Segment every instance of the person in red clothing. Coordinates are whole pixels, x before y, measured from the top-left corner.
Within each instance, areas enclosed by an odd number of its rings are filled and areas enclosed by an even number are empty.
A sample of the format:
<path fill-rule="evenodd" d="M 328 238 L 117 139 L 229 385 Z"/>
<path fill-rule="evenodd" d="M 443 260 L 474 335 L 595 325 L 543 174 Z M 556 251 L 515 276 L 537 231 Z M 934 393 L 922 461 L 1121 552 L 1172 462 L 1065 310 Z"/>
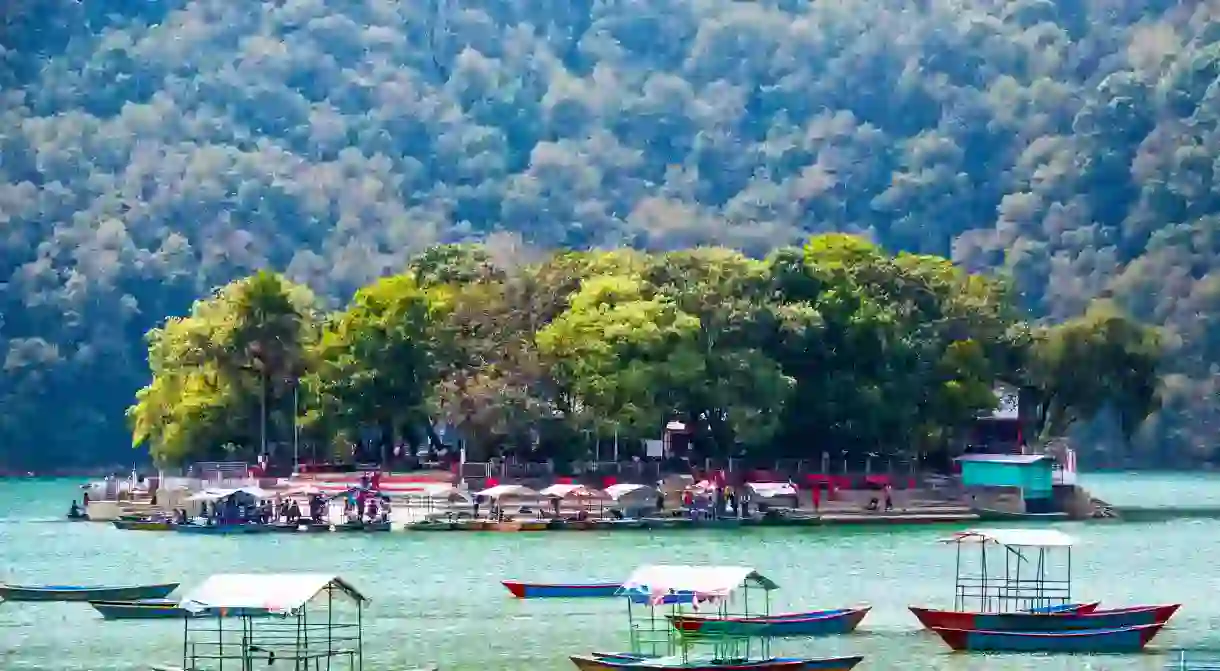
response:
<path fill-rule="evenodd" d="M 819 483 L 814 483 L 811 490 L 812 502 L 815 512 L 820 510 L 821 491 L 821 487 Z"/>

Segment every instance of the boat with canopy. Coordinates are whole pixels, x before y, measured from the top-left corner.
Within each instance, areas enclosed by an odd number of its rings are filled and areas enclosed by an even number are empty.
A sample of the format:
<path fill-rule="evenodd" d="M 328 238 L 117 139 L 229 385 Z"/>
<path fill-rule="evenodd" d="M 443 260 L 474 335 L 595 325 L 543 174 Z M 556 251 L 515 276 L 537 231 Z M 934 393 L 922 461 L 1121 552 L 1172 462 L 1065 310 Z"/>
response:
<path fill-rule="evenodd" d="M 1179 605 L 1147 606 L 1099 610 L 1096 602 L 1081 605 L 1071 599 L 1071 551 L 1074 540 L 1062 531 L 1041 529 L 980 529 L 959 532 L 941 542 L 954 544 L 957 551 L 954 610 L 949 611 L 911 606 L 910 611 L 954 649 L 981 650 L 1113 652 L 1139 648 L 1146 644 L 1177 610 Z M 962 558 L 977 548 L 977 562 Z"/>
<path fill-rule="evenodd" d="M 329 671 L 362 671 L 365 667 L 364 644 L 364 612 L 368 599 L 350 583 L 337 575 L 318 573 L 295 573 L 291 574 L 240 574 L 214 575 L 184 596 L 177 605 L 185 611 L 202 615 L 184 618 L 181 665 L 153 665 L 154 671 L 235 671 L 266 667 L 294 671 L 325 669 Z"/>
<path fill-rule="evenodd" d="M 626 652 L 573 655 L 570 660 L 582 671 L 613 669 L 651 669 L 792 671 L 803 670 L 847 671 L 863 661 L 860 656 L 819 659 L 771 656 L 768 639 L 744 634 L 736 630 L 693 632 L 671 626 L 668 617 L 693 612 L 716 615 L 723 618 L 765 616 L 770 614 L 770 593 L 779 586 L 750 567 L 652 565 L 639 567 L 622 585 L 620 595 L 628 597 L 638 594 L 648 595 L 640 614 L 638 599 L 627 598 L 630 650 Z M 666 604 L 666 597 L 688 593 L 692 595 L 691 601 Z M 761 611 L 751 611 L 751 606 L 761 607 Z"/>

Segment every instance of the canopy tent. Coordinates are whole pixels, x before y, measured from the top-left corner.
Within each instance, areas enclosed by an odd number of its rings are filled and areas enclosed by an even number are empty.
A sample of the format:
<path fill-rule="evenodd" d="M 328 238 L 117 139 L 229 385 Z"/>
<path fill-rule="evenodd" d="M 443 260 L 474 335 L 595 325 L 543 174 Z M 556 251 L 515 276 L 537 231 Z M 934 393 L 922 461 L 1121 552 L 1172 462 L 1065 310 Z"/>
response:
<path fill-rule="evenodd" d="M 583 501 L 610 501 L 611 497 L 603 490 L 588 487 L 581 484 L 554 484 L 539 491 L 540 495 L 550 498 Z"/>
<path fill-rule="evenodd" d="M 488 489 L 478 492 L 477 495 L 490 500 L 497 501 L 504 499 L 537 499 L 541 496 L 539 492 L 521 485 L 497 485 Z"/>
<path fill-rule="evenodd" d="M 451 502 L 464 501 L 469 502 L 472 498 L 469 492 L 462 489 L 451 483 L 435 482 L 433 483 L 423 483 L 397 491 L 395 495 L 410 497 L 418 497 L 430 499 L 443 499 Z"/>
<path fill-rule="evenodd" d="M 295 574 L 230 574 L 214 575 L 184 596 L 179 603 L 180 607 L 190 612 L 265 609 L 276 614 L 290 614 L 299 610 L 319 594 L 329 592 L 332 596 L 341 595 L 356 603 L 363 603 L 368 600 L 352 585 L 336 575 L 299 573 Z"/>
<path fill-rule="evenodd" d="M 189 502 L 217 501 L 227 497 L 238 491 L 231 489 L 208 489 L 192 495 L 185 500 Z"/>
<path fill-rule="evenodd" d="M 704 599 L 710 598 L 725 599 L 737 590 L 748 586 L 761 588 L 766 591 L 778 589 L 778 585 L 750 567 L 720 566 L 647 565 L 637 568 L 623 584 L 620 591 L 653 594 L 693 593 Z"/>
<path fill-rule="evenodd" d="M 695 484 L 695 479 L 690 474 L 675 474 L 666 477 L 658 483 L 659 489 L 668 494 L 680 494 L 686 489 Z"/>
<path fill-rule="evenodd" d="M 658 489 L 646 485 L 634 484 L 614 484 L 604 490 L 608 497 L 613 501 L 615 506 L 627 516 L 642 516 L 657 510 Z"/>
<path fill-rule="evenodd" d="M 1051 529 L 979 529 L 959 532 L 941 542 L 947 543 L 970 544 L 993 544 L 1010 547 L 1057 548 L 1070 547 L 1075 543 L 1072 537 L 1060 531 Z"/>
<path fill-rule="evenodd" d="M 292 487 L 282 492 L 282 496 L 310 496 L 324 494 L 324 491 L 316 486 L 309 484 L 305 484 Z"/>
<path fill-rule="evenodd" d="M 375 496 L 383 500 L 389 500 L 390 496 L 386 493 L 366 487 L 354 486 L 341 491 L 331 493 L 326 495 L 328 501 L 333 501 L 349 497 L 354 493 L 364 492 L 364 493 Z"/>
<path fill-rule="evenodd" d="M 791 483 L 785 482 L 749 482 L 746 485 L 754 495 L 765 498 L 772 498 L 795 497 L 799 494 L 796 489 Z"/>
<path fill-rule="evenodd" d="M 613 500 L 618 501 L 629 499 L 642 500 L 646 499 L 654 503 L 659 490 L 654 487 L 638 484 L 616 484 L 608 487 L 603 491 Z"/>
<path fill-rule="evenodd" d="M 252 497 L 259 500 L 266 500 L 274 497 L 275 493 L 257 486 L 245 486 L 234 491 L 250 495 Z"/>

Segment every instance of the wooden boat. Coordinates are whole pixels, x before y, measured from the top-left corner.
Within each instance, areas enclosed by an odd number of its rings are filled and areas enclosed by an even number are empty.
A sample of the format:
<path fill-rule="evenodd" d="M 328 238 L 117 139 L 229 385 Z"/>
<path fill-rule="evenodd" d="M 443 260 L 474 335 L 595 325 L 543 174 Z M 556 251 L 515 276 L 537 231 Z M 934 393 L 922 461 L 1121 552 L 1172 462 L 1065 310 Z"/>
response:
<path fill-rule="evenodd" d="M 174 525 L 171 522 L 162 520 L 132 520 L 118 519 L 111 522 L 116 529 L 127 530 L 154 531 L 171 531 Z"/>
<path fill-rule="evenodd" d="M 489 525 L 494 523 L 479 519 L 460 519 L 454 525 L 455 530 L 472 531 L 477 531 L 488 530 Z"/>
<path fill-rule="evenodd" d="M 621 583 L 550 584 L 538 583 L 525 583 L 513 580 L 505 580 L 501 582 L 516 598 L 602 598 L 615 597 L 621 588 Z"/>
<path fill-rule="evenodd" d="M 1048 522 L 1065 521 L 1070 519 L 1069 513 L 1063 512 L 1056 512 L 1036 513 L 1007 511 L 984 508 L 972 508 L 971 512 L 977 515 L 979 520 L 984 521 Z"/>
<path fill-rule="evenodd" d="M 165 597 L 178 587 L 179 583 L 116 587 L 108 586 L 36 586 L 0 585 L 0 598 L 9 601 L 69 602 L 156 599 Z"/>
<path fill-rule="evenodd" d="M 935 627 L 931 628 L 954 650 L 1009 652 L 1127 653 L 1140 651 L 1164 628 L 1164 623 L 1156 623 L 1117 628 L 1050 632 L 1012 631 L 997 631 Z"/>
<path fill-rule="evenodd" d="M 90 605 L 101 614 L 103 618 L 108 620 L 127 619 L 162 619 L 188 617 L 190 613 L 184 609 L 180 608 L 176 600 L 162 599 L 143 599 L 141 600 L 113 600 L 89 601 Z"/>
<path fill-rule="evenodd" d="M 958 628 L 971 629 L 976 617 L 1002 614 L 1000 613 L 991 613 L 943 610 L 909 606 L 908 608 L 924 626 L 930 628 L 935 627 Z M 1100 602 L 1091 602 L 1082 604 L 1066 604 L 1059 606 L 1045 607 L 1044 612 L 1030 611 L 1037 614 L 1083 614 L 1095 612 Z"/>
<path fill-rule="evenodd" d="M 208 535 L 231 535 L 248 534 L 270 532 L 269 525 L 251 524 L 223 524 L 213 525 L 191 524 L 181 524 L 172 526 L 174 531 L 185 533 Z"/>
<path fill-rule="evenodd" d="M 862 607 L 814 611 L 750 617 L 721 617 L 689 614 L 669 615 L 670 623 L 679 630 L 693 633 L 750 636 L 816 636 L 846 634 L 854 631 L 872 608 Z"/>
<path fill-rule="evenodd" d="M 172 619 L 188 617 L 213 617 L 218 613 L 207 610 L 194 613 L 180 607 L 177 600 L 163 599 L 132 600 L 90 601 L 89 604 L 107 620 L 132 619 Z M 253 617 L 269 616 L 270 612 L 264 609 L 225 611 L 221 616 L 230 617 L 246 616 Z"/>
<path fill-rule="evenodd" d="M 391 530 L 391 522 L 376 522 L 372 523 L 360 522 L 351 522 L 335 525 L 330 530 L 337 532 L 387 532 Z"/>
<path fill-rule="evenodd" d="M 550 522 L 545 520 L 533 520 L 527 521 L 520 522 L 520 531 L 544 531 L 550 529 Z"/>
<path fill-rule="evenodd" d="M 771 658 L 760 660 L 742 660 L 701 658 L 689 658 L 684 661 L 680 658 L 649 658 L 636 655 L 612 653 L 594 653 L 588 656 L 574 655 L 570 658 L 580 671 L 597 671 L 609 669 L 681 669 L 689 671 L 850 671 L 864 659 L 860 656 L 818 659 L 796 658 Z"/>
<path fill-rule="evenodd" d="M 1113 629 L 1145 624 L 1166 623 L 1180 607 L 1180 603 L 1169 605 L 1145 606 L 1099 610 L 1085 613 L 1075 612 L 1031 613 L 958 613 L 940 612 L 934 617 L 921 616 L 917 608 L 910 608 L 925 626 L 958 629 L 1000 631 L 1057 631 L 1095 629 Z M 932 620 L 935 624 L 926 624 Z"/>
<path fill-rule="evenodd" d="M 656 529 L 692 528 L 695 524 L 695 520 L 688 517 L 657 517 L 653 518 L 643 518 L 645 528 Z"/>
<path fill-rule="evenodd" d="M 451 531 L 458 528 L 457 523 L 445 521 L 431 520 L 421 520 L 407 525 L 406 529 L 412 531 Z"/>

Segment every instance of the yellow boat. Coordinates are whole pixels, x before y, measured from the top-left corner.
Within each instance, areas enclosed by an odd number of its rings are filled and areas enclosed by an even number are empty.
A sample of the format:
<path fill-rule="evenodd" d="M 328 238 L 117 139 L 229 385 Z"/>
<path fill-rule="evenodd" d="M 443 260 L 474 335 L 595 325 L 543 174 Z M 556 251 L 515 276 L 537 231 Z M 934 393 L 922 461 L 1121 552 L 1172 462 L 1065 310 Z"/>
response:
<path fill-rule="evenodd" d="M 527 521 L 520 522 L 520 531 L 544 531 L 549 529 L 549 522 L 541 520 L 533 520 Z"/>

